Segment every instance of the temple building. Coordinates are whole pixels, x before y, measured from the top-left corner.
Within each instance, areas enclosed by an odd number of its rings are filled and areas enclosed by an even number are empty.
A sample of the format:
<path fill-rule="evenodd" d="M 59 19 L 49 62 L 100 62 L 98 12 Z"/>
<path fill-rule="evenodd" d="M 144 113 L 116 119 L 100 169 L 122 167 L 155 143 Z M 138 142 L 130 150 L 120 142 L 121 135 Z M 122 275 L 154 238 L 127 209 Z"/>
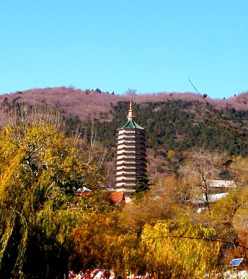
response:
<path fill-rule="evenodd" d="M 116 174 L 115 187 L 116 191 L 120 191 L 129 194 L 146 190 L 148 187 L 148 183 L 146 167 L 147 167 L 146 152 L 146 145 L 145 130 L 134 121 L 134 117 L 132 107 L 132 101 L 130 104 L 127 118 L 127 122 L 118 130 L 117 141 L 116 168 Z"/>

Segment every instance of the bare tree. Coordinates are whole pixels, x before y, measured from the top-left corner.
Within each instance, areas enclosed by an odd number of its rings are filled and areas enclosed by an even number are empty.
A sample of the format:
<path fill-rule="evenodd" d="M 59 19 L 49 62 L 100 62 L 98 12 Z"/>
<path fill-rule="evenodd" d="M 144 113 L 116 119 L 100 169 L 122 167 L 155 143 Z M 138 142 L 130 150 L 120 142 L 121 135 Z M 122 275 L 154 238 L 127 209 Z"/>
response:
<path fill-rule="evenodd" d="M 203 194 L 206 208 L 207 206 L 209 210 L 210 208 L 209 204 L 210 182 L 211 179 L 215 179 L 218 175 L 223 165 L 224 155 L 217 153 L 211 152 L 201 149 L 195 150 L 188 155 L 186 162 L 180 171 L 182 175 L 191 177 L 193 181 L 198 181 L 196 183 L 201 193 Z"/>
<path fill-rule="evenodd" d="M 130 89 L 130 88 L 124 93 L 128 96 L 131 97 L 135 97 L 137 94 L 137 90 L 135 89 Z"/>

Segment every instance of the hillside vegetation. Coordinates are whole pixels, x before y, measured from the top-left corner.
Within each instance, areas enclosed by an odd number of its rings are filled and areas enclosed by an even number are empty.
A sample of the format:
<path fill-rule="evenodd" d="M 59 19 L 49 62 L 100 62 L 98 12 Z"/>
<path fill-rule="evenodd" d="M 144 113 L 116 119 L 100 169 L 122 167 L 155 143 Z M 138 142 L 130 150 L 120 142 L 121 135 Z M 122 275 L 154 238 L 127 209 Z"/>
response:
<path fill-rule="evenodd" d="M 248 154 L 247 138 L 248 132 L 248 95 L 244 93 L 234 97 L 224 100 L 215 100 L 202 95 L 189 93 L 180 94 L 178 93 L 167 93 L 136 95 L 132 94 L 120 95 L 115 95 L 115 93 L 101 92 L 100 89 L 83 91 L 70 88 L 59 88 L 37 89 L 12 94 L 2 95 L 0 98 L 0 123 L 6 123 L 11 113 L 20 111 L 20 106 L 22 106 L 22 111 L 29 113 L 35 110 L 54 110 L 60 112 L 66 121 L 68 130 L 76 130 L 80 131 L 82 135 L 91 138 L 93 132 L 95 139 L 102 142 L 108 146 L 114 146 L 114 142 L 116 130 L 125 122 L 128 102 L 130 99 L 134 99 L 136 104 L 135 108 L 137 122 L 143 126 L 146 130 L 149 147 L 155 149 L 161 149 L 165 152 L 171 149 L 179 151 L 185 150 L 200 146 L 212 150 L 226 151 L 231 154 Z"/>
<path fill-rule="evenodd" d="M 138 104 L 136 106 L 137 121 L 146 129 L 148 147 L 155 149 L 161 148 L 165 151 L 171 149 L 180 151 L 190 149 L 194 147 L 203 147 L 210 150 L 226 151 L 231 154 L 247 154 L 248 150 L 247 138 L 248 134 L 248 111 L 237 111 L 234 109 L 221 109 L 217 110 L 213 105 L 199 102 L 200 101 L 189 101 L 175 100 L 177 101 L 157 102 L 149 102 Z M 116 130 L 125 120 L 127 108 L 127 103 L 120 103 L 112 107 L 112 121 L 95 121 L 98 138 L 106 144 L 114 144 L 114 134 Z"/>

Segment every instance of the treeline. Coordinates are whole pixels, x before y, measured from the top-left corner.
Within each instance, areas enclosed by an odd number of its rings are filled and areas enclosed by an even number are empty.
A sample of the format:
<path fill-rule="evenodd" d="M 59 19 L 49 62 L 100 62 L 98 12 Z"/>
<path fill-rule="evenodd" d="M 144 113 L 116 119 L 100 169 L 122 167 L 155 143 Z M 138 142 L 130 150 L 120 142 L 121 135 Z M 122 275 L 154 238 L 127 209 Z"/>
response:
<path fill-rule="evenodd" d="M 220 107 L 218 109 L 214 106 L 207 102 L 179 100 L 166 100 L 168 101 L 150 102 L 135 104 L 136 121 L 146 129 L 148 147 L 155 150 L 173 150 L 179 152 L 189 150 L 196 147 L 203 147 L 211 151 L 227 152 L 234 155 L 244 155 L 248 154 L 248 144 L 247 140 L 248 132 L 248 111 L 241 111 L 230 108 L 228 106 L 224 109 Z M 90 141 L 93 136 L 95 140 L 103 143 L 106 147 L 115 147 L 115 140 L 116 130 L 122 126 L 125 122 L 128 109 L 128 102 L 119 102 L 115 105 L 111 105 L 111 110 L 108 112 L 102 112 L 98 114 L 91 113 L 87 120 L 83 121 L 76 115 L 67 113 L 58 107 L 54 108 L 46 104 L 33 105 L 22 102 L 19 96 L 11 101 L 6 98 L 1 105 L 1 110 L 6 114 L 4 124 L 14 117 L 23 117 L 27 115 L 30 117 L 38 112 L 44 119 L 44 115 L 56 114 L 63 119 L 65 129 L 68 134 L 77 133 Z"/>
<path fill-rule="evenodd" d="M 236 155 L 240 154 L 244 155 L 248 153 L 248 144 L 247 140 L 248 132 L 247 128 L 248 122 L 248 111 L 237 111 L 233 108 L 219 109 L 214 108 L 211 104 L 207 103 L 191 101 L 174 100 L 165 102 L 152 102 L 137 104 L 135 106 L 136 118 L 137 122 L 145 128 L 149 147 L 155 149 L 171 150 L 183 151 L 188 150 L 194 147 L 203 147 L 210 150 L 224 151 Z M 92 119 L 85 123 L 89 132 L 93 122 L 94 128 L 97 134 L 97 138 L 106 145 L 114 146 L 115 142 L 115 135 L 116 131 L 126 120 L 128 106 L 128 102 L 119 102 L 116 106 L 112 106 L 110 114 L 111 120 L 105 121 L 107 115 L 103 115 L 98 119 Z"/>

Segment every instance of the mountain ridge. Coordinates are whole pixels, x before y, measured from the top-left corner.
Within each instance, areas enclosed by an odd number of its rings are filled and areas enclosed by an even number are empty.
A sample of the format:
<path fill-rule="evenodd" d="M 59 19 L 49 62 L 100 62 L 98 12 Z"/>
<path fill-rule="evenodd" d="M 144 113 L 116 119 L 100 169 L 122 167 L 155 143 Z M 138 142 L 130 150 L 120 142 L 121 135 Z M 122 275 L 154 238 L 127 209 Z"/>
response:
<path fill-rule="evenodd" d="M 119 102 L 124 101 L 128 101 L 132 98 L 136 103 L 163 102 L 181 100 L 183 101 L 198 102 L 212 105 L 215 109 L 234 109 L 240 111 L 244 111 L 248 110 L 248 92 L 241 93 L 241 94 L 224 99 L 216 99 L 208 97 L 206 94 L 201 94 L 189 92 L 167 92 L 138 94 L 118 94 L 106 92 L 103 92 L 99 89 L 92 90 L 88 89 L 83 90 L 70 87 L 56 87 L 52 88 L 37 88 L 0 95 L 0 106 L 5 102 L 22 102 L 31 105 L 48 105 L 60 110 L 66 114 L 76 115 L 82 120 L 84 120 L 92 114 L 95 116 L 101 113 L 108 113 L 113 105 L 115 105 Z"/>

